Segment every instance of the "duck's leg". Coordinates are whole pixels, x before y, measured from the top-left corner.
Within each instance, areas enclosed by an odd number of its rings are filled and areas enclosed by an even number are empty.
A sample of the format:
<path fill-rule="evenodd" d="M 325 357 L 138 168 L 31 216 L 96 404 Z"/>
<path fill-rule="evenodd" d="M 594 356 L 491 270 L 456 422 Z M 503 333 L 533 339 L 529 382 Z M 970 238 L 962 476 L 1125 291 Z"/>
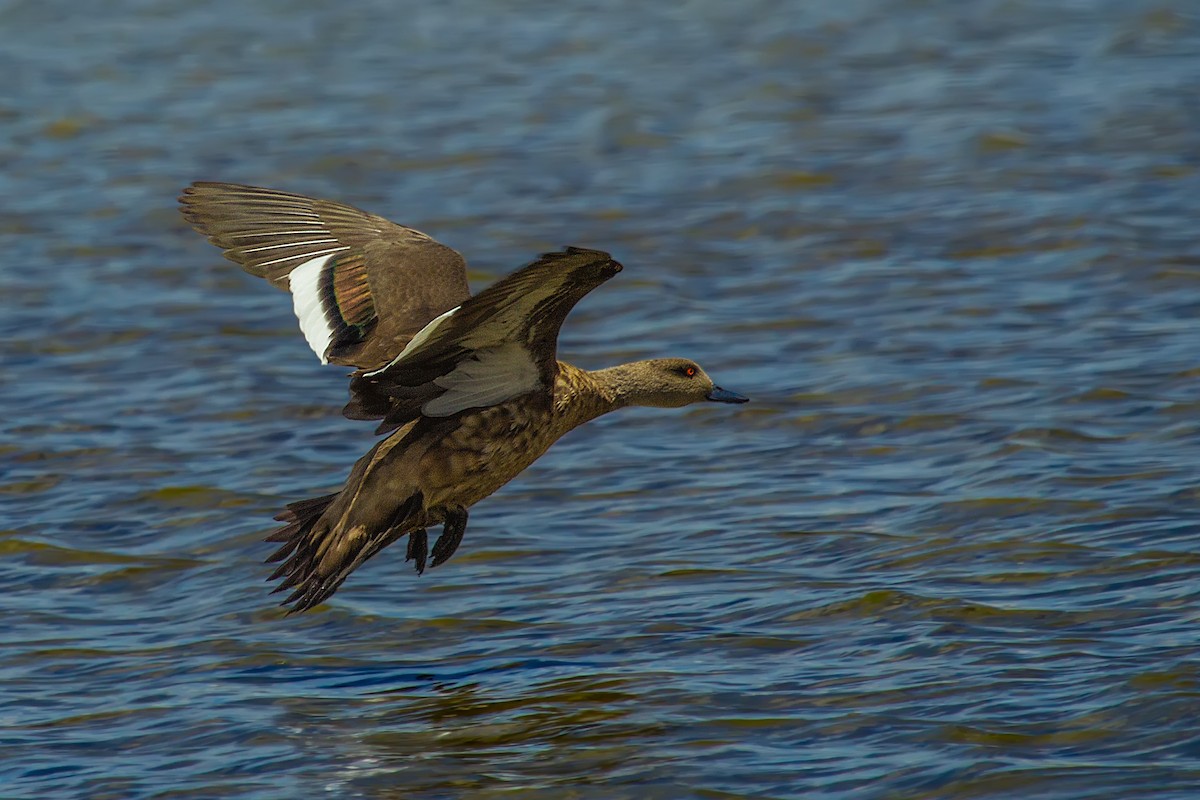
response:
<path fill-rule="evenodd" d="M 428 551 L 428 540 L 427 531 L 423 528 L 410 532 L 407 547 L 406 561 L 415 561 L 415 570 L 419 576 L 425 571 Z"/>
<path fill-rule="evenodd" d="M 436 567 L 448 560 L 456 551 L 462 540 L 468 522 L 468 513 L 466 509 L 460 506 L 448 507 L 444 510 L 445 516 L 443 531 L 435 543 L 432 552 L 433 558 L 431 566 Z"/>

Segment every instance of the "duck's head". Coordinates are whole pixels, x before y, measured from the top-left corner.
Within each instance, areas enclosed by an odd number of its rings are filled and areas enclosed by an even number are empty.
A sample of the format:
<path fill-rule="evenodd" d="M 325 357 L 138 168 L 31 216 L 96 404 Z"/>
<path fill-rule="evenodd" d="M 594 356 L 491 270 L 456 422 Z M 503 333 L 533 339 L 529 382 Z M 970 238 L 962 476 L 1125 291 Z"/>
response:
<path fill-rule="evenodd" d="M 718 387 L 698 364 L 688 359 L 678 358 L 662 358 L 635 362 L 604 371 L 611 374 L 612 384 L 616 391 L 619 402 L 624 405 L 663 407 L 680 407 L 703 401 L 711 401 L 727 403 L 746 403 L 750 398 Z"/>

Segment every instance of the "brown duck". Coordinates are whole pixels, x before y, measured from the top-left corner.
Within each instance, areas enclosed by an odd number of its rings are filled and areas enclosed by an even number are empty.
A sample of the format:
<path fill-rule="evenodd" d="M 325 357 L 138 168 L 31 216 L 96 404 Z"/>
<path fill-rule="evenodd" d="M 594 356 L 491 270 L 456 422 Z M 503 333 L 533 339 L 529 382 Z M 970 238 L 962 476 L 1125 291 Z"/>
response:
<path fill-rule="evenodd" d="M 610 411 L 627 406 L 679 407 L 704 400 L 742 404 L 747 398 L 718 387 L 695 362 L 678 358 L 640 361 L 591 372 L 556 360 L 557 335 L 566 316 L 582 297 L 623 269 L 606 252 L 574 247 L 546 255 L 471 297 L 462 255 L 424 234 L 347 205 L 284 192 L 234 184 L 198 182 L 183 190 L 181 211 L 189 223 L 247 271 L 290 291 L 302 333 L 322 362 L 353 366 L 346 417 L 381 421 L 377 433 L 391 432 L 356 463 L 340 492 L 291 504 L 276 518 L 287 523 L 267 538 L 283 544 L 267 561 L 282 562 L 269 579 L 283 579 L 274 591 L 290 590 L 290 612 L 307 610 L 331 596 L 352 571 L 388 544 L 408 535 L 407 556 L 419 574 L 450 559 L 462 540 L 470 507 L 517 476 L 569 430 Z M 439 523 L 444 527 L 430 554 L 426 529 Z"/>

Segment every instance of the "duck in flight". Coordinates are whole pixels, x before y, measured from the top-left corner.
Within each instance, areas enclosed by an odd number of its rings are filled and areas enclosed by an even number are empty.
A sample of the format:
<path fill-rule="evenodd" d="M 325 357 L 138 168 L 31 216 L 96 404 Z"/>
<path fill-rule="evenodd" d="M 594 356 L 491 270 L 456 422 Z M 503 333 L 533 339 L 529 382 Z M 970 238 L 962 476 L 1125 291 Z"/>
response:
<path fill-rule="evenodd" d="M 702 401 L 743 404 L 748 398 L 718 387 L 695 362 L 680 358 L 652 359 L 590 372 L 557 360 L 557 338 L 564 319 L 578 300 L 623 269 L 607 252 L 575 247 L 544 255 L 472 297 L 462 255 L 422 233 L 345 204 L 245 185 L 199 181 L 184 190 L 179 202 L 185 219 L 243 269 L 289 291 L 303 336 L 322 362 L 352 367 L 347 418 L 380 421 L 377 433 L 390 433 L 355 464 L 343 488 L 334 494 L 293 503 L 276 518 L 285 524 L 266 539 L 281 544 L 267 562 L 281 562 L 268 580 L 281 580 L 274 591 L 292 591 L 283 603 L 291 613 L 307 610 L 329 598 L 354 569 L 385 547 L 407 535 L 407 557 L 418 574 L 451 558 L 463 538 L 470 508 L 522 472 L 569 430 L 611 411 L 628 406 L 679 407 Z M 443 530 L 430 551 L 427 529 L 440 523 Z"/>

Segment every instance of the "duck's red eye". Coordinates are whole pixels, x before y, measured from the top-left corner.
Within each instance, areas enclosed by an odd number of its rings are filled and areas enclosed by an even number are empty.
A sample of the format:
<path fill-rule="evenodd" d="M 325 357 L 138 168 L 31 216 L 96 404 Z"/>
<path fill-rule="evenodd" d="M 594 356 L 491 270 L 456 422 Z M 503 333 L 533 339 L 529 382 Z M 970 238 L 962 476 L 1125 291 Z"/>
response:
<path fill-rule="evenodd" d="M 684 374 L 688 377 L 694 377 L 696 373 L 696 368 L 691 366 L 685 367 Z"/>

